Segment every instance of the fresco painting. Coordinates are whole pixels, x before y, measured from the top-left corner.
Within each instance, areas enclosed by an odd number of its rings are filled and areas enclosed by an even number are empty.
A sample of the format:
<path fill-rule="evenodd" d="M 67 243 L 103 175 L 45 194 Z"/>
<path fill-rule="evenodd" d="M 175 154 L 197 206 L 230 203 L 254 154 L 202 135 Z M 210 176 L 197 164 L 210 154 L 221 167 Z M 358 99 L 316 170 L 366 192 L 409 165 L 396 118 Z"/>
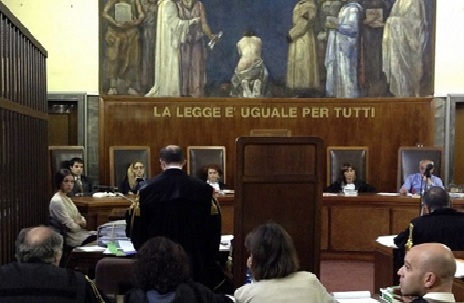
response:
<path fill-rule="evenodd" d="M 433 95 L 435 0 L 279 0 L 263 1 L 241 0 L 224 1 L 216 0 L 102 0 L 100 4 L 100 61 L 100 95 L 132 95 L 152 97 L 170 97 L 293 98 L 297 97 L 308 98 L 332 97 L 339 98 L 378 97 L 422 97 Z"/>

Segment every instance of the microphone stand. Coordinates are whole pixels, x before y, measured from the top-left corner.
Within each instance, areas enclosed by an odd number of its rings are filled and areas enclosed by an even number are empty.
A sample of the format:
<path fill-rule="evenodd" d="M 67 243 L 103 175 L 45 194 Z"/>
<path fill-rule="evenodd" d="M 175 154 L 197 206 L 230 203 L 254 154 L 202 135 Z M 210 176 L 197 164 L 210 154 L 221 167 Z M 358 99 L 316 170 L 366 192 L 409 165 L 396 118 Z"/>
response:
<path fill-rule="evenodd" d="M 424 215 L 423 214 L 423 197 L 426 191 L 427 193 L 428 189 L 428 184 L 431 177 L 430 169 L 426 169 L 424 173 L 424 175 L 421 179 L 421 186 L 420 205 L 420 216 Z M 422 193 L 422 189 L 423 187 L 424 191 Z M 425 182 L 424 180 L 425 177 Z"/>
<path fill-rule="evenodd" d="M 423 215 L 422 208 L 423 210 L 422 204 L 423 206 L 423 193 L 425 192 L 424 185 L 424 181 L 425 173 L 423 176 L 421 173 L 421 180 L 420 193 L 420 197 L 419 202 L 420 200 L 419 207 L 419 215 L 421 216 Z M 423 190 L 424 188 L 424 192 Z"/>

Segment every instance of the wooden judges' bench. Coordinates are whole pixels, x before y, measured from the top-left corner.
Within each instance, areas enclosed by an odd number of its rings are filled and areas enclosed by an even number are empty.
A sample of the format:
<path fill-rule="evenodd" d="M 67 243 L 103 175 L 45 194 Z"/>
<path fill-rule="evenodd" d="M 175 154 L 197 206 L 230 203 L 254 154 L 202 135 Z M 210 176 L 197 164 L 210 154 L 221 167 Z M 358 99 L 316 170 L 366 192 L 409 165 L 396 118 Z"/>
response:
<path fill-rule="evenodd" d="M 131 204 L 131 200 L 135 199 L 135 196 L 126 196 L 122 197 L 106 197 L 102 198 L 86 197 L 73 197 L 72 199 L 78 209 L 87 221 L 87 229 L 91 230 L 95 230 L 102 224 L 109 222 L 112 217 L 119 217 L 124 216 L 125 210 L 127 210 Z M 222 195 L 218 197 L 219 204 L 220 203 L 223 216 L 222 219 L 222 234 L 233 234 L 233 220 L 234 212 L 233 214 L 234 195 Z"/>
<path fill-rule="evenodd" d="M 321 217 L 321 241 L 322 257 L 326 259 L 342 258 L 374 261 L 375 241 L 378 236 L 397 234 L 408 226 L 410 220 L 419 215 L 419 208 L 420 202 L 419 198 L 376 194 L 361 194 L 356 197 L 334 196 L 324 196 Z M 81 213 L 86 217 L 89 229 L 95 230 L 99 225 L 106 223 L 116 210 L 120 213 L 129 207 L 130 201 L 123 197 L 107 198 L 76 197 L 72 199 Z M 222 234 L 233 234 L 234 202 L 234 195 L 218 196 L 222 212 Z M 464 211 L 464 199 L 453 199 L 453 207 Z M 291 201 L 288 206 L 291 207 Z"/>

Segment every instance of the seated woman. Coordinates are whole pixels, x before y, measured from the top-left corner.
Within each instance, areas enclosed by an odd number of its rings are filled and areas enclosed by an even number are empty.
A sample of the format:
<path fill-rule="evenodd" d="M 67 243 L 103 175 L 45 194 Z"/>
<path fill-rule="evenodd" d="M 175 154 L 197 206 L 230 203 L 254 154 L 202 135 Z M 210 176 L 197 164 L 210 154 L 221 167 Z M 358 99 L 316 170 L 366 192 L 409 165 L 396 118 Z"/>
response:
<path fill-rule="evenodd" d="M 203 178 L 202 179 L 208 183 L 210 185 L 217 191 L 225 189 L 225 184 L 219 180 L 222 176 L 222 170 L 219 165 L 215 164 L 210 164 L 202 168 L 202 174 Z"/>
<path fill-rule="evenodd" d="M 356 170 L 350 163 L 346 163 L 342 166 L 340 178 L 329 186 L 324 189 L 324 192 L 335 193 L 339 193 L 343 191 L 342 187 L 348 184 L 354 184 L 356 190 L 360 193 L 365 193 L 370 192 L 374 193 L 377 192 L 376 188 L 368 184 L 364 181 L 356 179 Z"/>
<path fill-rule="evenodd" d="M 214 303 L 233 302 L 227 296 L 220 294 L 214 294 L 212 291 L 201 284 L 191 281 L 189 263 L 188 257 L 182 246 L 164 237 L 158 236 L 149 240 L 141 247 L 136 256 L 137 258 L 135 265 L 135 274 L 137 282 L 137 287 L 125 294 L 124 299 L 125 303 L 156 303 L 161 302 L 166 303 L 175 302 Z"/>
<path fill-rule="evenodd" d="M 146 182 L 144 166 L 142 162 L 137 160 L 132 162 L 128 167 L 126 176 L 121 186 L 121 192 L 124 194 L 136 194 L 139 190 Z"/>
<path fill-rule="evenodd" d="M 245 246 L 251 255 L 247 261 L 253 282 L 237 289 L 234 294 L 235 300 L 240 303 L 245 302 L 249 303 L 260 302 L 274 303 L 281 302 L 317 302 L 321 303 L 330 302 L 335 302 L 314 274 L 304 271 L 298 271 L 298 257 L 291 238 L 281 225 L 274 223 L 267 223 L 256 228 L 247 235 L 245 241 Z"/>
<path fill-rule="evenodd" d="M 71 199 L 67 196 L 72 190 L 75 182 L 74 177 L 70 170 L 66 169 L 60 169 L 55 175 L 55 186 L 57 191 L 52 198 L 49 205 L 49 210 L 51 219 L 59 223 L 66 228 L 66 237 L 65 242 L 67 246 L 76 247 L 96 240 L 96 236 L 94 232 L 90 232 L 82 228 L 86 227 L 86 220 L 80 213 Z"/>

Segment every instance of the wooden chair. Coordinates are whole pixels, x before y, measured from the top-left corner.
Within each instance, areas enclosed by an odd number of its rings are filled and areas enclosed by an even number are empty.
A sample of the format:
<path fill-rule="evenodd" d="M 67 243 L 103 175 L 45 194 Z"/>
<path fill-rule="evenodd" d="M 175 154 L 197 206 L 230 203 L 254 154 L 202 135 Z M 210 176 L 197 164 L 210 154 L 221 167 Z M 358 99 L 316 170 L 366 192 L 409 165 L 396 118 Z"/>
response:
<path fill-rule="evenodd" d="M 187 172 L 189 175 L 204 179 L 202 171 L 204 167 L 210 164 L 215 164 L 222 168 L 222 182 L 226 183 L 226 150 L 225 146 L 187 146 Z"/>
<path fill-rule="evenodd" d="M 83 159 L 85 164 L 85 151 L 83 146 L 49 146 L 49 174 L 51 177 L 52 189 L 51 187 L 53 193 L 55 191 L 54 180 L 54 176 L 57 171 L 64 168 L 69 169 L 68 162 L 73 158 L 78 157 Z"/>
<path fill-rule="evenodd" d="M 98 289 L 102 291 L 106 295 L 115 297 L 118 295 L 123 295 L 133 287 L 135 286 L 136 282 L 134 270 L 135 259 L 127 258 L 103 258 L 97 262 L 95 270 L 95 283 Z"/>
<path fill-rule="evenodd" d="M 287 129 L 253 129 L 251 130 L 250 131 L 250 136 L 259 137 L 291 137 L 291 130 Z"/>
<path fill-rule="evenodd" d="M 443 177 L 445 167 L 444 162 L 443 149 L 442 147 L 424 146 L 401 146 L 398 150 L 397 184 L 397 188 L 401 187 L 408 175 L 413 174 L 419 172 L 419 162 L 422 160 L 430 160 L 434 162 L 434 167 L 433 174 L 438 177 Z"/>
<path fill-rule="evenodd" d="M 145 175 L 148 179 L 151 175 L 150 148 L 149 146 L 111 146 L 109 149 L 109 158 L 110 186 L 117 187 L 119 188 L 122 184 L 124 180 L 127 175 L 127 170 L 130 164 L 134 161 L 140 161 L 144 164 L 145 168 Z"/>
<path fill-rule="evenodd" d="M 327 167 L 328 171 L 327 176 L 327 185 L 331 184 L 340 178 L 341 169 L 345 163 L 349 163 L 355 168 L 356 172 L 357 179 L 364 180 L 362 181 L 368 182 L 368 146 L 327 146 Z"/>

